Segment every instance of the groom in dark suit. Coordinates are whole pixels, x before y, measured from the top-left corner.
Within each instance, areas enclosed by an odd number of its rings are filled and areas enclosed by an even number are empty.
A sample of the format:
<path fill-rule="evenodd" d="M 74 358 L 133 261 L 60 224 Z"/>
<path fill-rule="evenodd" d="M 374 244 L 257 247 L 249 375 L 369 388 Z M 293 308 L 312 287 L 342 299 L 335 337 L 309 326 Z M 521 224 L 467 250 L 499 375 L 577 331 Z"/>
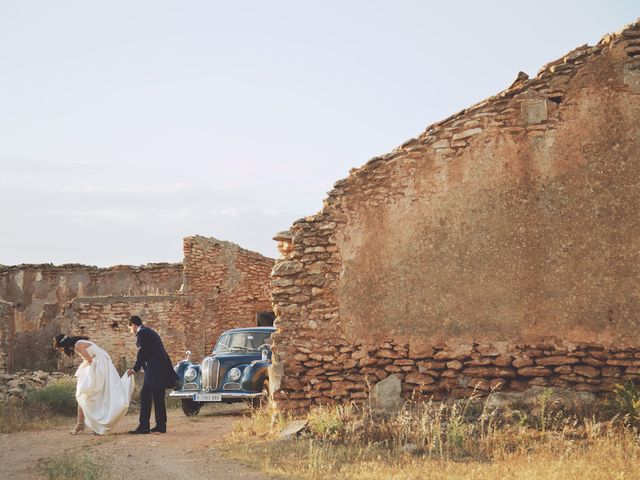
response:
<path fill-rule="evenodd" d="M 144 368 L 144 381 L 141 393 L 141 405 L 138 428 L 129 432 L 133 434 L 166 433 L 166 426 L 167 418 L 165 402 L 165 389 L 174 386 L 178 378 L 173 368 L 170 358 L 165 349 L 159 335 L 152 329 L 144 326 L 139 316 L 134 315 L 129 318 L 129 329 L 131 333 L 136 335 L 136 345 L 138 349 L 136 362 L 133 368 L 128 370 L 129 376 Z M 156 426 L 150 430 L 150 419 L 152 402 L 154 406 Z"/>

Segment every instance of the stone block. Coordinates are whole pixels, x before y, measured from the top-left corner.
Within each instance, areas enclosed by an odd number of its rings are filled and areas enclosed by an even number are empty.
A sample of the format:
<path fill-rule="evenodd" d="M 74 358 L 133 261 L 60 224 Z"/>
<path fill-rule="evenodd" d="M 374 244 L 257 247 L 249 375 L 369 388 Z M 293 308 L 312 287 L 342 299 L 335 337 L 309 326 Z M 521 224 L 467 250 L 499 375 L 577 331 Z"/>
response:
<path fill-rule="evenodd" d="M 304 266 L 301 262 L 293 260 L 287 260 L 285 261 L 281 261 L 276 263 L 273 269 L 273 275 L 277 277 L 278 276 L 286 276 L 298 274 L 304 270 Z"/>
<path fill-rule="evenodd" d="M 401 395 L 402 389 L 401 380 L 399 376 L 393 374 L 374 385 L 369 396 L 369 400 L 372 410 L 375 414 L 392 415 L 396 413 L 402 408 L 403 402 Z"/>
<path fill-rule="evenodd" d="M 457 359 L 459 360 L 467 358 L 471 356 L 473 351 L 473 346 L 469 344 L 447 344 L 444 350 L 438 352 L 434 354 L 433 358 L 437 360 L 452 360 Z"/>
<path fill-rule="evenodd" d="M 471 377 L 506 378 L 510 378 L 515 377 L 515 372 L 511 369 L 496 367 L 468 367 L 463 370 L 463 375 Z"/>
<path fill-rule="evenodd" d="M 446 367 L 449 369 L 456 370 L 461 370 L 463 367 L 463 363 L 458 360 L 454 360 L 446 363 Z"/>
<path fill-rule="evenodd" d="M 434 148 L 435 149 L 448 149 L 450 146 L 450 141 L 446 139 L 442 139 L 435 142 L 430 146 Z"/>
<path fill-rule="evenodd" d="M 398 359 L 393 362 L 395 365 L 404 366 L 411 365 L 415 365 L 415 361 L 410 359 Z"/>
<path fill-rule="evenodd" d="M 602 361 L 592 357 L 593 356 L 586 356 L 581 358 L 582 362 L 594 367 L 600 367 L 606 365 L 605 362 Z"/>
<path fill-rule="evenodd" d="M 554 368 L 554 372 L 565 375 L 569 374 L 574 373 L 574 369 L 572 366 L 568 365 L 564 365 L 562 366 Z"/>
<path fill-rule="evenodd" d="M 535 124 L 543 122 L 547 120 L 547 103 L 546 99 L 529 99 L 521 101 L 521 120 L 526 124 Z"/>
<path fill-rule="evenodd" d="M 356 391 L 361 390 L 365 387 L 358 382 L 340 381 L 332 382 L 331 395 L 338 396 L 343 396 L 347 394 L 350 390 Z"/>
<path fill-rule="evenodd" d="M 487 392 L 491 390 L 491 387 L 489 381 L 485 379 L 477 378 L 471 378 L 468 384 L 468 387 L 477 390 L 484 392 Z"/>
<path fill-rule="evenodd" d="M 409 358 L 415 359 L 432 358 L 434 353 L 434 349 L 431 343 L 417 340 L 411 340 L 409 343 L 409 352 L 408 354 Z"/>
<path fill-rule="evenodd" d="M 467 139 L 482 132 L 482 128 L 471 128 L 458 133 L 454 134 L 452 138 L 452 142 L 454 142 Z"/>
<path fill-rule="evenodd" d="M 419 361 L 415 363 L 418 365 L 419 369 L 420 368 L 432 370 L 445 369 L 446 367 L 446 362 L 444 361 Z"/>
<path fill-rule="evenodd" d="M 491 357 L 476 357 L 466 361 L 463 363 L 468 366 L 484 366 L 493 364 L 493 358 Z"/>
<path fill-rule="evenodd" d="M 548 356 L 550 357 L 545 357 L 537 359 L 535 363 L 542 366 L 554 366 L 575 364 L 581 362 L 578 358 L 566 356 Z"/>
<path fill-rule="evenodd" d="M 575 374 L 580 375 L 591 378 L 600 376 L 601 374 L 600 370 L 594 367 L 586 365 L 578 365 L 580 366 L 575 366 L 574 370 Z"/>
<path fill-rule="evenodd" d="M 492 363 L 497 366 L 504 367 L 510 366 L 512 363 L 513 356 L 506 354 L 508 355 L 500 355 L 494 358 L 493 362 Z"/>
<path fill-rule="evenodd" d="M 542 366 L 538 366 L 534 367 L 527 367 L 521 368 L 517 370 L 517 375 L 525 377 L 545 377 L 553 375 L 553 371 Z"/>
<path fill-rule="evenodd" d="M 376 352 L 376 356 L 380 358 L 394 359 L 398 358 L 398 354 L 393 350 L 381 349 Z"/>
<path fill-rule="evenodd" d="M 426 385 L 432 384 L 436 381 L 434 378 L 428 375 L 419 373 L 410 373 L 406 375 L 404 381 L 409 384 Z"/>

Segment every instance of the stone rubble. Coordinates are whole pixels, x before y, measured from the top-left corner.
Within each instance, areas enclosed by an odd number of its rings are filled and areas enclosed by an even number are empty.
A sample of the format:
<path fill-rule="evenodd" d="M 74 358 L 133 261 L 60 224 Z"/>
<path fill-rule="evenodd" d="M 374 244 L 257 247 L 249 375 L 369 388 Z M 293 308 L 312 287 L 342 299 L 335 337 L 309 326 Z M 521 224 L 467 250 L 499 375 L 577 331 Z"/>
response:
<path fill-rule="evenodd" d="M 34 371 L 23 370 L 13 373 L 0 373 L 0 403 L 6 403 L 15 400 L 21 400 L 25 399 L 29 391 L 44 388 L 64 378 L 75 381 L 74 377 L 65 374 L 61 372 L 54 372 L 50 373 L 42 371 Z"/>

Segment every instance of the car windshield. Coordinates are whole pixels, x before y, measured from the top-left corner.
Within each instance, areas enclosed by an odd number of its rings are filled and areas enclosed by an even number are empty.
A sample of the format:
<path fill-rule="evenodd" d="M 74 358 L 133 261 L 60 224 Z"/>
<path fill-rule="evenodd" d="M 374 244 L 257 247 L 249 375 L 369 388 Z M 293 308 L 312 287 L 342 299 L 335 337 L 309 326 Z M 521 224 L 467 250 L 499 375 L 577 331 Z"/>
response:
<path fill-rule="evenodd" d="M 252 352 L 262 350 L 266 348 L 270 348 L 270 340 L 271 332 L 262 332 L 241 331 L 237 332 L 232 332 L 223 334 L 218 341 L 213 350 L 214 353 L 235 352 Z"/>

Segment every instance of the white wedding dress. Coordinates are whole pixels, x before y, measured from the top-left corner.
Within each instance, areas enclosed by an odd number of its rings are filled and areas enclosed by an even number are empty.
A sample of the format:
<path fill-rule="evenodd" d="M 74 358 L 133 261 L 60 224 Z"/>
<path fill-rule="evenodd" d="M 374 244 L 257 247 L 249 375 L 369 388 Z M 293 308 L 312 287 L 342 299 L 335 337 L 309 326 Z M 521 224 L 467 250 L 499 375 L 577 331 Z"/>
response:
<path fill-rule="evenodd" d="M 84 359 L 75 374 L 77 378 L 76 399 L 85 416 L 85 425 L 98 434 L 102 435 L 108 432 L 126 413 L 132 396 L 134 385 L 133 376 L 128 376 L 126 372 L 120 377 L 107 352 L 102 349 L 92 342 L 84 340 L 78 340 L 89 345 L 86 352 L 92 357 L 91 365 Z"/>

